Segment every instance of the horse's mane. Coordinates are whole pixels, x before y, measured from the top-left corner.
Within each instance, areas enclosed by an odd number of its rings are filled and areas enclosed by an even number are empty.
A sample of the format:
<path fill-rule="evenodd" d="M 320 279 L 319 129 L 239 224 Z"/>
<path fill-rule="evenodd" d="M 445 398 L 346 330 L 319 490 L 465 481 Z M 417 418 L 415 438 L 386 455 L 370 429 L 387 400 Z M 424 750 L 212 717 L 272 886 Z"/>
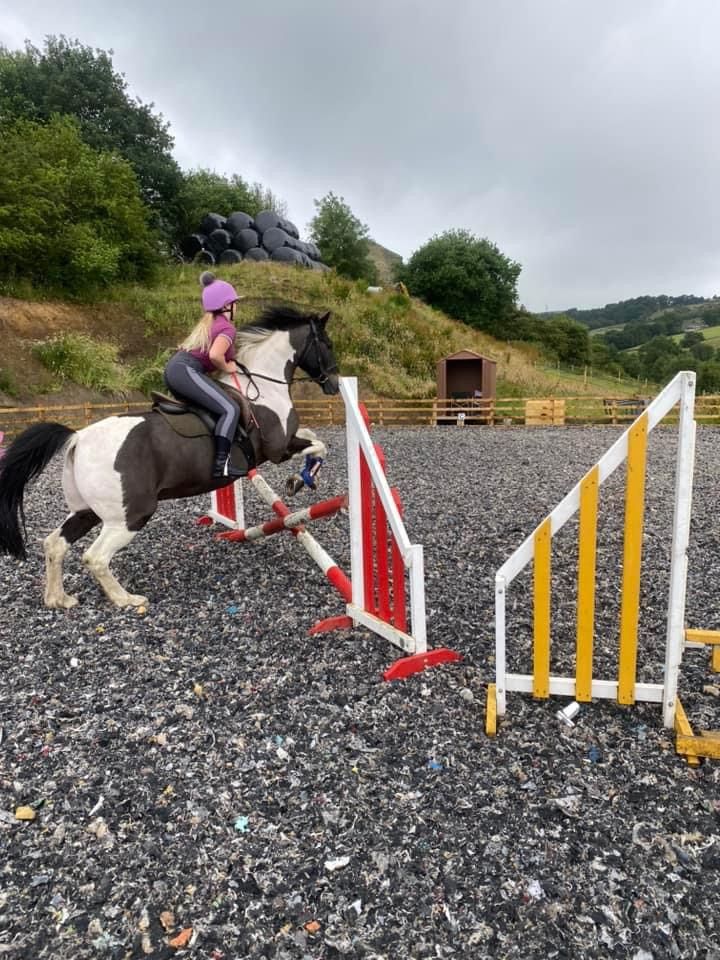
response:
<path fill-rule="evenodd" d="M 286 331 L 307 323 L 312 315 L 304 314 L 292 307 L 277 305 L 265 309 L 255 322 L 238 327 L 236 343 L 239 350 L 250 349 L 257 346 L 277 331 Z"/>
<path fill-rule="evenodd" d="M 268 331 L 285 330 L 291 329 L 300 325 L 308 323 L 309 315 L 305 314 L 290 306 L 276 305 L 265 309 L 257 320 L 248 326 L 264 329 Z"/>

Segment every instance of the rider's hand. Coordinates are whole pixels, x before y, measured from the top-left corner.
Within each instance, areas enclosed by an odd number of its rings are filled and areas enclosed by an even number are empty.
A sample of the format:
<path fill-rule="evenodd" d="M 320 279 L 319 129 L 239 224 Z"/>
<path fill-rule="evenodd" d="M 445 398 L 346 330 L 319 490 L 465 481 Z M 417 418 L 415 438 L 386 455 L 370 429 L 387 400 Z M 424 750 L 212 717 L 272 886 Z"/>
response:
<path fill-rule="evenodd" d="M 234 360 L 231 360 L 226 363 L 225 372 L 228 373 L 233 374 L 237 373 L 237 366 Z"/>

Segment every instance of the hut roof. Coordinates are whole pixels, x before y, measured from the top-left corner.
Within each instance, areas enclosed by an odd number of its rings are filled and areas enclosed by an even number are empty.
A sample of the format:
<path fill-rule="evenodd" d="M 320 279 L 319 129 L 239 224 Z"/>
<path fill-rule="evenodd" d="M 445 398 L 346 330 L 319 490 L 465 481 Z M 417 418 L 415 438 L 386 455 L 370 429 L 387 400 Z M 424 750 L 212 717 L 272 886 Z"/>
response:
<path fill-rule="evenodd" d="M 441 360 L 468 360 L 477 359 L 495 363 L 496 361 L 492 358 L 486 357 L 469 350 L 462 350 L 441 358 Z"/>

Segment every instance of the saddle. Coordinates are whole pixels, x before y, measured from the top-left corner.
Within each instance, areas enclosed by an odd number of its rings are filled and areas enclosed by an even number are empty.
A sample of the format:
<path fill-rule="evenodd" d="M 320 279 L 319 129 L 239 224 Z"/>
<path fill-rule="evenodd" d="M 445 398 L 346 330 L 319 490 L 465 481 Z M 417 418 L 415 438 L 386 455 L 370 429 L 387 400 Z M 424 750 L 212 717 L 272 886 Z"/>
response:
<path fill-rule="evenodd" d="M 151 391 L 152 411 L 158 413 L 178 435 L 186 439 L 197 438 L 212 438 L 218 417 L 206 409 L 187 401 L 177 399 L 156 391 Z M 240 392 L 231 387 L 223 385 L 223 389 L 240 406 L 241 414 L 236 433 L 230 452 L 230 461 L 235 468 L 246 473 L 255 466 L 256 460 L 253 444 L 244 425 L 251 422 L 251 410 L 249 402 Z"/>

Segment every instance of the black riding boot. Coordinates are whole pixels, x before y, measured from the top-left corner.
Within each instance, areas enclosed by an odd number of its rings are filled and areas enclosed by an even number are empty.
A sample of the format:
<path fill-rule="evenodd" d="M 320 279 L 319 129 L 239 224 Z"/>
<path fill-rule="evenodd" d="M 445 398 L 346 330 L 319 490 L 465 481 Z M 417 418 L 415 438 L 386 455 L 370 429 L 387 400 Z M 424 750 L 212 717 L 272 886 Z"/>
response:
<path fill-rule="evenodd" d="M 239 478 L 246 475 L 243 471 L 235 469 L 230 461 L 230 456 L 231 442 L 224 437 L 215 436 L 215 458 L 213 468 L 213 479 L 230 478 Z"/>

